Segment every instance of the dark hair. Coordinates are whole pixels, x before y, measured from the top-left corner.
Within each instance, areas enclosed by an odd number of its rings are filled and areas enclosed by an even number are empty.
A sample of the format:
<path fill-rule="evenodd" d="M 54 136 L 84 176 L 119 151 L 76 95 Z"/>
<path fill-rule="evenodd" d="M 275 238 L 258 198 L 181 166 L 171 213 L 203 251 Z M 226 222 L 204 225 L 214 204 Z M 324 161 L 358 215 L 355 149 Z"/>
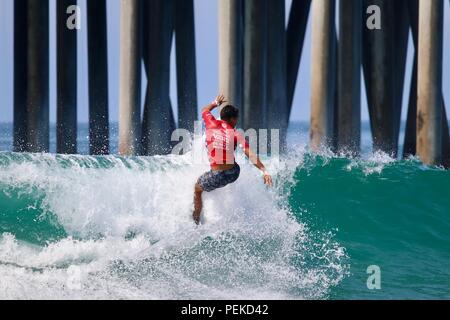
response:
<path fill-rule="evenodd" d="M 239 110 L 235 107 L 231 105 L 225 105 L 227 106 L 223 107 L 220 113 L 220 116 L 221 120 L 228 121 L 232 119 L 237 119 L 239 116 Z"/>

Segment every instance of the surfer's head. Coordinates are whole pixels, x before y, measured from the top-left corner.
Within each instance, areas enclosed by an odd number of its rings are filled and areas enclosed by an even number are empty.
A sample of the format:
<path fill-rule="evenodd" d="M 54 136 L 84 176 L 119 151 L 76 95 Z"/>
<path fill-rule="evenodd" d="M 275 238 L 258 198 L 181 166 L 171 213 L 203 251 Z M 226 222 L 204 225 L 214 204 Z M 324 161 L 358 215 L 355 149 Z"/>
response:
<path fill-rule="evenodd" d="M 226 122 L 234 128 L 237 124 L 239 117 L 239 110 L 235 107 L 231 105 L 226 105 L 221 109 L 220 116 L 221 120 L 225 121 Z"/>

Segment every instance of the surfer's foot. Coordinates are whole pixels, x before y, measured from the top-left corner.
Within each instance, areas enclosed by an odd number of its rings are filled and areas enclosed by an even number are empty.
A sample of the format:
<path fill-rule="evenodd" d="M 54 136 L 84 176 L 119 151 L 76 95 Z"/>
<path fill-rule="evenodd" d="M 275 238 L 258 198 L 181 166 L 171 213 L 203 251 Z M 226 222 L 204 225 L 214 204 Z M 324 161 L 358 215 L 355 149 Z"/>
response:
<path fill-rule="evenodd" d="M 194 211 L 193 215 L 193 219 L 196 225 L 199 225 L 200 223 L 200 212 L 198 212 Z"/>

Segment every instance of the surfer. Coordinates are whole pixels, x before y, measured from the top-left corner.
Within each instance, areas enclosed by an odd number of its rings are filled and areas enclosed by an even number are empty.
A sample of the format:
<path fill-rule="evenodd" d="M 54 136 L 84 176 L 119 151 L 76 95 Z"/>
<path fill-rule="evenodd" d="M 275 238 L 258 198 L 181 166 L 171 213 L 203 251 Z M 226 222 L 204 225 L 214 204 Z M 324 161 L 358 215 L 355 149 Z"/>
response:
<path fill-rule="evenodd" d="M 202 117 L 206 127 L 206 140 L 211 169 L 200 177 L 195 185 L 193 218 L 196 224 L 200 224 L 200 219 L 202 208 L 202 192 L 209 192 L 233 183 L 238 179 L 240 172 L 240 167 L 235 161 L 234 153 L 237 145 L 240 145 L 245 154 L 256 167 L 263 172 L 264 183 L 269 186 L 272 186 L 272 179 L 257 155 L 250 149 L 248 144 L 243 135 L 235 130 L 239 116 L 239 111 L 236 107 L 229 105 L 224 106 L 220 112 L 220 120 L 218 120 L 212 115 L 212 111 L 226 102 L 224 95 L 219 95 L 214 101 L 202 110 Z"/>

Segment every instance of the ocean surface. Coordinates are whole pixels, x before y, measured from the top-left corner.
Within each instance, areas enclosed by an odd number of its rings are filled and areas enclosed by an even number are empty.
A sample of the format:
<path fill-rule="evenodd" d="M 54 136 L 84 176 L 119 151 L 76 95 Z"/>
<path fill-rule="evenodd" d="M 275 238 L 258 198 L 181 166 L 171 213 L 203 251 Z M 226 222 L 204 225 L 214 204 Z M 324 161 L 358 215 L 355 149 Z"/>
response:
<path fill-rule="evenodd" d="M 193 163 L 191 155 L 125 158 L 116 156 L 95 157 L 86 155 L 20 154 L 11 152 L 11 124 L 0 124 L 0 299 L 398 299 L 450 299 L 450 172 L 436 167 L 426 167 L 414 158 L 400 161 L 382 153 L 371 153 L 369 125 L 363 125 L 362 155 L 356 159 L 325 151 L 315 155 L 307 149 L 307 124 L 293 123 L 288 133 L 289 153 L 280 159 L 266 159 L 275 180 L 275 188 L 267 189 L 256 169 L 239 157 L 242 170 L 240 179 L 234 184 L 204 196 L 204 225 L 197 227 L 191 221 L 192 191 L 197 178 L 209 165 Z M 370 290 L 367 285 L 369 266 L 379 266 L 381 289 Z M 80 125 L 79 148 L 81 153 L 87 153 L 87 125 Z M 117 125 L 112 126 L 112 153 L 117 151 Z M 51 152 L 55 150 L 53 134 Z"/>

